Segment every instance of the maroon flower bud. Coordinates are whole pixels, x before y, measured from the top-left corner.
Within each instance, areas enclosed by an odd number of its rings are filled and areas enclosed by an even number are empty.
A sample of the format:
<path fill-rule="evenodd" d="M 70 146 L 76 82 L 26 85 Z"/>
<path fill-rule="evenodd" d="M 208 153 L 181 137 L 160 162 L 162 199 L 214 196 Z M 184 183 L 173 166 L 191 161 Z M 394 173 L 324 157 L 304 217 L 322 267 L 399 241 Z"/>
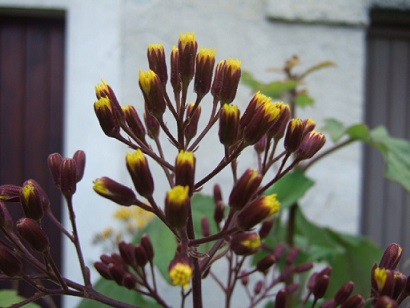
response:
<path fill-rule="evenodd" d="M 225 214 L 225 206 L 223 202 L 221 201 L 220 201 L 215 204 L 214 217 L 213 217 L 216 223 L 216 224 L 220 224 L 224 218 Z"/>
<path fill-rule="evenodd" d="M 132 153 L 126 153 L 126 163 L 127 169 L 130 175 L 133 182 L 135 188 L 140 195 L 147 198 L 153 195 L 154 187 L 154 183 L 152 175 L 146 158 L 141 150 L 138 149 Z"/>
<path fill-rule="evenodd" d="M 20 275 L 22 272 L 23 266 L 21 262 L 9 249 L 2 245 L 0 245 L 0 271 L 3 272 L 6 276 L 10 277 L 14 277 Z"/>
<path fill-rule="evenodd" d="M 354 283 L 351 281 L 349 281 L 349 282 L 342 286 L 337 292 L 334 297 L 336 304 L 342 304 L 349 298 L 353 291 L 354 287 Z"/>
<path fill-rule="evenodd" d="M 61 174 L 60 176 L 61 168 L 61 164 L 63 160 L 63 157 L 58 153 L 53 153 L 48 156 L 48 164 L 50 171 L 52 175 L 53 180 L 56 187 L 60 188 L 60 182 Z"/>
<path fill-rule="evenodd" d="M 237 217 L 237 225 L 239 229 L 244 230 L 248 230 L 260 223 L 265 219 L 280 211 L 280 204 L 276 197 L 276 193 L 271 195 L 261 197 L 255 200 L 247 206 L 243 208 Z"/>
<path fill-rule="evenodd" d="M 297 158 L 298 160 L 308 159 L 312 157 L 322 148 L 326 141 L 326 137 L 322 133 L 314 131 L 311 131 L 304 137 L 299 147 L 296 152 Z"/>
<path fill-rule="evenodd" d="M 123 185 L 107 177 L 97 178 L 93 183 L 93 188 L 95 192 L 104 197 L 115 202 L 116 203 L 121 205 L 128 206 L 135 204 L 136 198 L 135 194 L 130 188 Z"/>
<path fill-rule="evenodd" d="M 264 281 L 260 280 L 258 280 L 255 285 L 254 288 L 254 290 L 253 290 L 255 294 L 256 295 L 260 294 L 264 287 Z"/>
<path fill-rule="evenodd" d="M 285 104 L 281 102 L 276 102 L 277 109 L 278 107 L 280 111 L 280 112 L 276 120 L 269 129 L 267 135 L 271 138 L 277 140 L 281 139 L 284 135 L 285 133 L 286 127 L 290 119 L 291 114 L 289 105 Z"/>
<path fill-rule="evenodd" d="M 202 235 L 205 237 L 209 236 L 211 234 L 210 225 L 208 220 L 206 216 L 203 216 L 201 220 L 201 225 Z"/>
<path fill-rule="evenodd" d="M 40 186 L 35 180 L 29 180 L 24 183 L 20 193 L 20 198 L 23 209 L 25 216 L 36 220 L 40 220 L 43 216 L 45 211 L 49 206 L 49 202 L 45 195 L 44 191 L 40 187 Z"/>
<path fill-rule="evenodd" d="M 297 247 L 292 247 L 289 253 L 286 258 L 285 263 L 288 265 L 294 264 L 300 252 L 300 249 Z"/>
<path fill-rule="evenodd" d="M 178 229 L 186 226 L 189 214 L 190 199 L 189 194 L 189 186 L 182 186 L 178 185 L 168 191 L 165 201 L 165 213 L 167 220 L 170 224 L 172 226 Z"/>
<path fill-rule="evenodd" d="M 179 56 L 179 65 L 181 78 L 182 82 L 186 85 L 191 81 L 194 75 L 195 71 L 195 60 L 198 46 L 197 42 L 195 38 L 195 33 L 191 33 L 187 32 L 186 34 L 181 34 L 179 40 L 178 44 Z"/>
<path fill-rule="evenodd" d="M 150 138 L 156 140 L 154 139 L 158 138 L 160 130 L 160 125 L 158 121 L 146 108 L 146 110 L 144 114 L 144 119 L 147 130 L 147 133 Z"/>
<path fill-rule="evenodd" d="M 274 219 L 272 218 L 267 220 L 262 223 L 260 228 L 259 230 L 259 234 L 262 239 L 266 238 L 269 234 L 272 229 L 274 221 Z"/>
<path fill-rule="evenodd" d="M 48 237 L 41 227 L 38 222 L 32 219 L 28 218 L 23 218 L 17 221 L 16 226 L 18 232 L 21 237 L 27 241 L 32 249 L 39 252 L 43 253 L 48 251 L 50 246 Z"/>
<path fill-rule="evenodd" d="M 217 204 L 218 202 L 222 202 L 223 200 L 221 188 L 219 184 L 215 184 L 213 188 L 213 193 L 214 203 Z"/>
<path fill-rule="evenodd" d="M 219 120 L 219 130 L 218 134 L 220 142 L 225 146 L 228 147 L 234 144 L 238 140 L 239 132 L 239 124 L 240 112 L 237 106 L 229 104 L 224 104 L 221 109 Z"/>
<path fill-rule="evenodd" d="M 11 230 L 13 226 L 13 220 L 4 202 L 0 201 L 0 227 L 4 228 L 6 230 Z"/>
<path fill-rule="evenodd" d="M 104 263 L 99 261 L 94 262 L 94 264 L 95 268 L 102 277 L 108 280 L 112 280 L 112 278 L 109 272 L 107 264 Z"/>
<path fill-rule="evenodd" d="M 284 142 L 285 149 L 290 153 L 296 151 L 299 147 L 301 143 L 304 136 L 304 125 L 302 120 L 298 118 L 295 118 L 290 121 L 287 127 L 286 134 Z"/>
<path fill-rule="evenodd" d="M 129 273 L 125 273 L 124 277 L 123 275 L 122 285 L 128 289 L 132 290 L 133 289 L 134 289 L 137 283 L 137 279 L 132 275 Z"/>
<path fill-rule="evenodd" d="M 214 97 L 216 99 L 219 101 L 220 99 L 220 94 L 222 87 L 223 80 L 224 74 L 224 69 L 225 61 L 220 61 L 217 65 L 216 67 L 215 74 L 211 89 L 211 93 Z"/>
<path fill-rule="evenodd" d="M 330 299 L 326 301 L 322 304 L 321 304 L 320 308 L 336 308 L 337 306 L 337 304 L 334 299 Z"/>
<path fill-rule="evenodd" d="M 143 246 L 139 244 L 134 247 L 134 255 L 138 266 L 143 267 L 148 263 L 148 257 L 145 250 Z"/>
<path fill-rule="evenodd" d="M 118 118 L 117 114 L 114 109 L 113 102 L 109 98 L 105 97 L 101 97 L 99 100 L 94 103 L 94 109 L 99 122 L 102 129 L 105 134 L 110 137 L 118 137 L 120 133 L 120 122 Z"/>
<path fill-rule="evenodd" d="M 71 198 L 73 194 L 74 194 L 76 190 L 77 176 L 77 170 L 76 163 L 74 159 L 67 158 L 62 160 L 60 175 L 61 175 L 60 182 L 60 187 L 61 191 L 66 198 Z"/>
<path fill-rule="evenodd" d="M 278 291 L 275 298 L 275 308 L 286 308 L 287 306 L 287 294 L 286 290 L 282 289 Z"/>
<path fill-rule="evenodd" d="M 364 298 L 360 295 L 358 294 L 351 297 L 345 302 L 341 305 L 341 308 L 359 308 L 364 306 L 366 302 Z"/>
<path fill-rule="evenodd" d="M 405 289 L 407 281 L 407 277 L 402 273 L 396 270 L 394 270 L 393 273 L 394 283 L 394 287 L 393 292 L 391 297 L 396 300 L 403 291 L 406 292 Z"/>
<path fill-rule="evenodd" d="M 123 279 L 126 273 L 123 268 L 119 265 L 115 263 L 109 263 L 108 265 L 108 269 L 109 273 L 112 278 L 117 284 L 121 286 L 122 285 Z"/>
<path fill-rule="evenodd" d="M 149 262 L 153 262 L 152 261 L 154 257 L 154 249 L 150 238 L 148 234 L 144 234 L 143 236 L 142 234 L 141 240 L 140 242 L 145 251 L 145 253 Z"/>
<path fill-rule="evenodd" d="M 186 115 L 188 122 L 187 124 L 184 132 L 187 142 L 189 142 L 197 133 L 198 124 L 201 113 L 202 106 L 198 105 L 195 108 L 195 103 L 190 103 L 192 104 L 189 104 L 186 110 Z"/>
<path fill-rule="evenodd" d="M 189 151 L 185 151 L 181 150 L 178 155 L 176 159 L 175 168 L 175 185 L 188 186 L 189 188 L 189 195 L 192 196 L 194 188 L 194 184 L 195 170 L 196 160 L 193 152 Z"/>
<path fill-rule="evenodd" d="M 275 256 L 276 260 L 280 260 L 282 257 L 285 250 L 285 247 L 283 243 L 280 243 L 275 247 L 273 255 Z"/>
<path fill-rule="evenodd" d="M 387 296 L 381 296 L 376 302 L 374 305 L 374 308 L 394 308 L 398 307 L 398 303 L 393 299 Z"/>
<path fill-rule="evenodd" d="M 194 84 L 194 90 L 198 95 L 199 98 L 201 98 L 209 92 L 211 85 L 213 70 L 215 64 L 215 60 L 216 50 L 212 49 L 200 48 L 196 58 L 196 68 Z"/>
<path fill-rule="evenodd" d="M 271 101 L 271 98 L 266 96 L 262 94 L 258 91 L 253 97 L 249 103 L 245 111 L 240 120 L 240 124 L 242 127 L 246 127 L 250 122 L 254 115 L 257 108 L 261 106 L 261 105 Z"/>
<path fill-rule="evenodd" d="M 396 269 L 397 266 L 401 258 L 402 254 L 402 250 L 401 246 L 395 243 L 393 243 L 388 246 L 384 252 L 384 253 L 379 264 L 379 268 L 384 268 L 392 270 Z"/>
<path fill-rule="evenodd" d="M 148 111 L 150 113 L 157 119 L 161 119 L 166 109 L 166 102 L 164 96 L 164 90 L 160 78 L 154 71 L 150 70 L 145 72 L 141 71 L 139 73 L 139 78 L 140 76 L 139 84 L 143 94 L 145 100 L 145 104 Z"/>
<path fill-rule="evenodd" d="M 276 263 L 276 260 L 274 256 L 272 255 L 268 255 L 257 262 L 256 267 L 257 271 L 264 273 L 273 265 Z"/>
<path fill-rule="evenodd" d="M 309 133 L 313 131 L 316 126 L 316 122 L 313 119 L 309 118 L 304 120 L 303 119 L 304 131 L 304 136 L 305 136 Z"/>
<path fill-rule="evenodd" d="M 237 211 L 242 209 L 248 202 L 256 192 L 262 180 L 262 175 L 256 170 L 251 169 L 247 169 L 244 173 L 238 180 L 235 184 L 230 194 L 229 199 L 229 206 L 233 209 Z"/>
<path fill-rule="evenodd" d="M 164 48 L 162 44 L 151 44 L 148 46 L 147 55 L 149 64 L 149 68 L 156 73 L 159 77 L 164 88 L 165 88 L 168 79 L 166 62 Z"/>
<path fill-rule="evenodd" d="M 240 276 L 241 278 L 240 279 L 243 286 L 247 286 L 249 282 L 249 275 L 246 274 L 248 273 L 244 270 L 242 270 Z"/>
<path fill-rule="evenodd" d="M 230 245 L 230 248 L 235 254 L 240 255 L 250 255 L 256 253 L 260 248 L 262 243 L 258 233 L 254 232 L 248 233 L 243 232 L 236 234 L 232 237 Z"/>
<path fill-rule="evenodd" d="M 224 61 L 222 67 L 223 71 L 223 75 L 222 82 L 219 94 L 219 98 L 222 104 L 230 104 L 235 98 L 238 86 L 241 76 L 241 61 L 237 59 L 230 58 Z"/>
<path fill-rule="evenodd" d="M 312 292 L 315 297 L 315 299 L 319 299 L 323 297 L 325 294 L 330 283 L 329 276 L 325 275 L 322 275 L 317 278 L 314 286 Z"/>
<path fill-rule="evenodd" d="M 119 251 L 122 258 L 125 263 L 133 267 L 135 267 L 136 263 L 134 252 L 135 247 L 133 244 L 124 242 L 125 241 L 121 241 L 118 245 Z"/>
<path fill-rule="evenodd" d="M 6 184 L 4 185 L 0 185 L 0 201 L 15 202 L 20 202 L 20 194 L 22 187 L 20 186 L 10 184 Z"/>
<path fill-rule="evenodd" d="M 123 107 L 124 117 L 125 115 L 125 120 L 127 125 L 135 136 L 140 140 L 145 143 L 145 137 L 146 131 L 144 126 L 135 108 L 132 105 L 128 105 Z"/>
<path fill-rule="evenodd" d="M 297 273 L 301 273 L 311 270 L 313 267 L 313 263 L 311 262 L 307 262 L 305 263 L 300 264 L 296 266 L 295 267 L 295 272 Z"/>
<path fill-rule="evenodd" d="M 77 150 L 74 154 L 73 157 L 76 167 L 76 182 L 78 183 L 83 177 L 85 168 L 86 158 L 85 152 L 81 150 Z"/>
<path fill-rule="evenodd" d="M 263 153 L 265 150 L 268 144 L 267 136 L 266 134 L 262 136 L 262 137 L 259 141 L 254 144 L 254 149 L 259 155 Z M 270 144 L 270 139 L 269 142 Z"/>
<path fill-rule="evenodd" d="M 181 90 L 181 82 L 182 84 L 180 71 L 179 56 L 179 51 L 178 47 L 174 46 L 173 46 L 170 59 L 171 67 L 171 74 L 170 81 L 173 88 L 174 93 L 179 95 L 179 94 Z"/>

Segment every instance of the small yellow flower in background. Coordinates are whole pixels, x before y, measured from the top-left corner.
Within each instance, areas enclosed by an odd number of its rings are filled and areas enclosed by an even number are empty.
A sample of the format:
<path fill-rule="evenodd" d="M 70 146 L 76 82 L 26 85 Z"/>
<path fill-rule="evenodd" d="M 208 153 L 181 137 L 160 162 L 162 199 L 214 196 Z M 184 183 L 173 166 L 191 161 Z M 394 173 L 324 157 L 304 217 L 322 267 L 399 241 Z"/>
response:
<path fill-rule="evenodd" d="M 114 232 L 113 228 L 109 227 L 107 228 L 105 228 L 101 233 L 101 237 L 104 239 L 108 239 L 113 233 Z"/>
<path fill-rule="evenodd" d="M 115 219 L 130 223 L 130 227 L 133 227 L 137 229 L 141 229 L 145 227 L 152 219 L 154 216 L 154 214 L 136 206 L 132 206 L 130 207 L 122 207 L 115 211 L 113 215 Z"/>

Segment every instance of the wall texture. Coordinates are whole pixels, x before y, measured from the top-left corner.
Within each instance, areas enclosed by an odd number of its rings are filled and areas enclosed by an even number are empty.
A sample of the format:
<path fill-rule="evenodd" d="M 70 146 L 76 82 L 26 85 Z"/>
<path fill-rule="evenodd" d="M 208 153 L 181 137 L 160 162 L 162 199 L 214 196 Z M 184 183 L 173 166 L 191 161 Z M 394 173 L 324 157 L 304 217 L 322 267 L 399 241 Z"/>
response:
<path fill-rule="evenodd" d="M 263 1 L 237 0 L 234 5 L 230 0 L 172 0 L 101 0 L 97 2 L 90 0 L 0 0 L 0 7 L 46 8 L 67 10 L 67 17 L 65 153 L 68 157 L 78 149 L 85 150 L 88 158 L 85 176 L 74 199 L 82 242 L 88 264 L 97 259 L 101 251 L 90 245 L 94 235 L 110 224 L 111 214 L 115 208 L 113 204 L 101 199 L 91 191 L 92 182 L 95 178 L 106 175 L 123 182 L 129 183 L 124 164 L 125 147 L 104 137 L 93 111 L 94 87 L 103 77 L 112 86 L 123 104 L 134 104 L 142 114 L 142 98 L 138 85 L 138 69 L 147 69 L 146 48 L 150 43 L 163 43 L 167 54 L 176 43 L 180 33 L 195 32 L 200 46 L 217 48 L 217 61 L 232 57 L 241 59 L 243 68 L 252 72 L 260 79 L 266 81 L 279 77 L 266 71 L 267 67 L 279 67 L 292 55 L 298 55 L 302 61 L 301 70 L 324 60 L 333 60 L 338 66 L 318 72 L 307 79 L 307 86 L 311 94 L 316 100 L 316 106 L 302 111 L 300 117 L 311 117 L 317 121 L 320 129 L 325 118 L 336 117 L 348 125 L 361 122 L 363 112 L 364 44 L 368 10 L 373 5 L 386 5 L 386 1 L 373 1 L 339 0 L 330 6 L 326 0 L 292 1 L 269 0 Z M 357 232 L 358 226 L 361 172 L 360 163 L 360 147 L 352 146 L 333 157 L 326 159 L 308 173 L 317 182 L 316 188 L 306 195 L 302 205 L 312 220 L 344 231 Z M 215 150 L 216 136 L 198 150 L 198 174 L 206 173 L 211 154 L 219 154 Z M 80 273 L 73 264 L 75 257 L 73 250 L 68 243 L 65 247 L 66 263 L 66 273 L 74 279 L 79 279 Z M 242 85 L 236 102 L 243 110 L 253 94 Z M 231 181 L 227 173 L 215 180 L 222 183 Z M 164 185 L 157 185 L 157 196 L 163 196 L 165 189 Z M 391 1 L 398 7 L 406 6 L 410 1 Z M 65 306 L 72 308 L 76 300 L 68 299 Z M 245 162 L 256 160 L 250 152 Z M 165 149 L 171 157 L 177 154 L 171 149 Z M 245 168 L 244 161 L 239 161 L 240 167 Z"/>

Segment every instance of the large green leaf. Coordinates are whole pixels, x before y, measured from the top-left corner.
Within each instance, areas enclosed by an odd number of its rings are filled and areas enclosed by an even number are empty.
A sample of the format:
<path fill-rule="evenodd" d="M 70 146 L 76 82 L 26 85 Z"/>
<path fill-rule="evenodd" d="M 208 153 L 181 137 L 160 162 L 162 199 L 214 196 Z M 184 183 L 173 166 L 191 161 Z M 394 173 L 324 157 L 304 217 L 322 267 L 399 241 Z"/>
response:
<path fill-rule="evenodd" d="M 390 136 L 384 127 L 379 127 L 374 129 L 370 133 L 370 139 L 369 144 L 373 146 L 379 150 L 383 156 L 386 162 L 386 167 L 385 176 L 391 180 L 399 183 L 410 193 L 410 142 L 404 139 L 396 138 Z"/>
<path fill-rule="evenodd" d="M 201 224 L 201 220 L 203 217 L 207 217 L 211 228 L 211 234 L 217 233 L 217 227 L 215 222 L 213 218 L 214 212 L 215 207 L 214 202 L 212 197 L 200 194 L 196 194 L 192 199 L 192 209 L 194 220 L 194 225 L 196 236 L 197 238 L 202 236 Z"/>
<path fill-rule="evenodd" d="M 144 307 L 162 307 L 151 300 L 144 298 L 141 294 L 118 285 L 114 281 L 110 281 L 105 279 L 101 279 L 93 286 L 96 290 L 104 295 L 123 302 L 134 305 Z M 77 308 L 90 308 L 111 307 L 111 306 L 103 304 L 97 301 L 87 299 L 83 299 Z"/>
<path fill-rule="evenodd" d="M 281 203 L 281 211 L 287 208 L 296 202 L 314 185 L 314 181 L 307 177 L 303 171 L 299 169 L 295 169 L 295 170 L 287 174 L 270 188 L 266 192 L 266 194 L 271 194 L 276 193 L 278 199 Z"/>
<path fill-rule="evenodd" d="M 296 105 L 299 107 L 306 107 L 314 105 L 314 99 L 305 91 L 301 93 L 299 93 L 296 97 Z"/>
<path fill-rule="evenodd" d="M 24 300 L 24 298 L 20 296 L 19 296 L 15 290 L 0 290 L 0 307 L 8 307 L 12 305 L 20 302 Z M 31 308 L 39 308 L 40 306 L 34 303 L 30 303 L 25 305 L 24 306 L 24 307 Z"/>
<path fill-rule="evenodd" d="M 345 134 L 345 128 L 342 122 L 336 119 L 332 118 L 327 118 L 329 119 L 325 119 L 325 126 L 321 128 L 323 131 L 328 132 L 332 140 L 335 142 L 339 141 Z"/>
<path fill-rule="evenodd" d="M 241 76 L 241 82 L 248 86 L 249 87 L 253 90 L 256 91 L 264 84 L 255 79 L 251 73 L 247 71 L 243 70 Z"/>
<path fill-rule="evenodd" d="M 331 297 L 335 294 L 340 286 L 351 280 L 355 282 L 355 291 L 365 296 L 369 295 L 370 287 L 370 275 L 372 266 L 382 257 L 383 250 L 364 237 L 356 235 L 351 235 L 337 232 L 328 228 L 319 227 L 307 219 L 299 208 L 297 215 L 296 222 L 297 227 L 295 241 L 297 246 L 300 247 L 306 260 L 314 262 L 327 262 L 332 268 L 331 281 L 327 295 Z"/>

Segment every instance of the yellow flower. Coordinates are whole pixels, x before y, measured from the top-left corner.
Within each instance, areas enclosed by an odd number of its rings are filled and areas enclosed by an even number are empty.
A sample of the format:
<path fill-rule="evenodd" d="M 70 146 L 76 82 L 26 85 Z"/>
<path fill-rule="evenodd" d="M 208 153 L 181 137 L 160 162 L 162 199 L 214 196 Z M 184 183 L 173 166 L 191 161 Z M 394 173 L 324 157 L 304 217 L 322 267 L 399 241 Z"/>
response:
<path fill-rule="evenodd" d="M 181 263 L 177 263 L 169 270 L 169 274 L 172 282 L 175 285 L 183 286 L 184 288 L 188 287 L 192 277 L 193 271 L 190 265 L 188 264 Z"/>

